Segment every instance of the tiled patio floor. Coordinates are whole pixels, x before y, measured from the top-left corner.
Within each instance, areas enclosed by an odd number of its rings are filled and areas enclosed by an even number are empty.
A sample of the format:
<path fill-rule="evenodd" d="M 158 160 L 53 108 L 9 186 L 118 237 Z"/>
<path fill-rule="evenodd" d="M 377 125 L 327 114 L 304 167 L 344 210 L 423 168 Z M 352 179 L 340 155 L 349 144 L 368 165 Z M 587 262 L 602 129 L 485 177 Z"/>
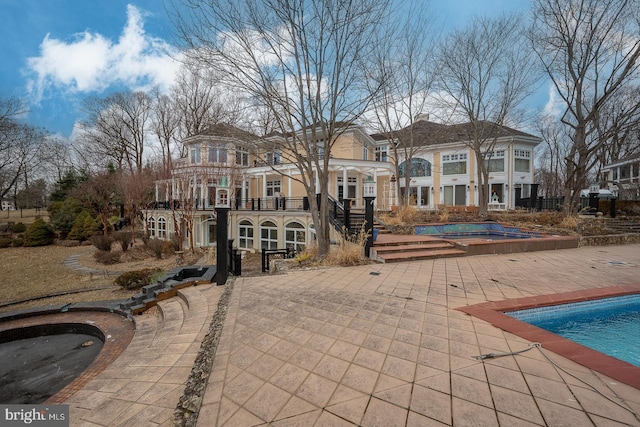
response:
<path fill-rule="evenodd" d="M 292 272 L 283 274 L 236 279 L 197 426 L 447 426 L 640 426 L 640 392 L 544 349 L 533 348 L 518 355 L 476 360 L 472 356 L 526 350 L 531 342 L 497 328 L 456 308 L 480 303 L 640 283 L 640 244 L 499 255 L 490 255 Z M 224 287 L 206 286 L 186 289 L 191 306 L 186 309 L 184 300 L 177 297 L 161 302 L 163 318 L 147 313 L 137 317 L 138 325 L 130 345 L 114 363 L 65 402 L 70 405 L 71 426 L 172 426 L 173 411 L 188 379 L 189 373 Z"/>
<path fill-rule="evenodd" d="M 619 383 L 544 349 L 533 348 L 521 354 L 478 361 L 472 357 L 481 354 L 511 352 L 528 348 L 530 342 L 455 309 L 463 306 L 492 301 L 640 283 L 640 244 L 457 258 L 292 272 L 288 274 L 237 279 L 198 422 L 199 426 L 249 426 L 270 424 L 276 426 L 471 426 L 640 426 L 640 390 Z"/>

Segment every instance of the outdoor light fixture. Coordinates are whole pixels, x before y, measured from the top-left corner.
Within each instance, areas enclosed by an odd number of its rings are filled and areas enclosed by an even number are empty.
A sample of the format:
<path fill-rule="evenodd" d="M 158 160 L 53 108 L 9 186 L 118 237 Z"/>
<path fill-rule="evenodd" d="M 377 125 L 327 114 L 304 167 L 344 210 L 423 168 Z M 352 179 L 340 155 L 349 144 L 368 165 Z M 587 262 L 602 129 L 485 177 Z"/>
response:
<path fill-rule="evenodd" d="M 220 183 L 216 188 L 215 208 L 230 208 L 230 196 L 229 198 L 230 190 L 229 186 L 227 183 L 227 176 L 222 176 Z"/>
<path fill-rule="evenodd" d="M 371 176 L 368 176 L 364 182 L 363 183 L 364 197 L 376 197 L 376 183 Z"/>
<path fill-rule="evenodd" d="M 218 286 L 226 284 L 228 273 L 228 253 L 227 249 L 228 241 L 228 216 L 230 208 L 230 189 L 227 181 L 227 177 L 223 176 L 216 188 L 215 208 L 217 220 L 216 229 L 216 244 L 217 248 L 216 259 L 217 270 L 215 274 L 215 280 Z"/>

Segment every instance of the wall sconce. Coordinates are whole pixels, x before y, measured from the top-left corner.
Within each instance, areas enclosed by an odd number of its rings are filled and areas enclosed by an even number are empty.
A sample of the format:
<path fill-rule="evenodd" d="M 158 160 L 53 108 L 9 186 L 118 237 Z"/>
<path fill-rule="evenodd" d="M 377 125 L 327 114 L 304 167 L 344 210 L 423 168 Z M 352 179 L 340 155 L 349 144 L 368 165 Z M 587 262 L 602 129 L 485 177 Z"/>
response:
<path fill-rule="evenodd" d="M 471 189 L 470 188 L 470 185 L 467 185 L 467 190 Z"/>
<path fill-rule="evenodd" d="M 432 188 L 431 186 L 430 191 L 433 195 L 434 190 L 433 186 Z"/>
<path fill-rule="evenodd" d="M 509 187 L 509 185 L 507 184 L 505 184 L 505 188 L 508 189 Z"/>
<path fill-rule="evenodd" d="M 440 186 L 440 191 L 443 191 L 443 186 Z"/>

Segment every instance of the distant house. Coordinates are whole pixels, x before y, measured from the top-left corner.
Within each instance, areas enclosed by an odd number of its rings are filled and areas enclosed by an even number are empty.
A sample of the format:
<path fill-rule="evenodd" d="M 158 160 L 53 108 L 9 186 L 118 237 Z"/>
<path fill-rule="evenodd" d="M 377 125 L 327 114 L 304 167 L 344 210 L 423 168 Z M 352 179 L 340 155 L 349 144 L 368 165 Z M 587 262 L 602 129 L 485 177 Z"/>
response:
<path fill-rule="evenodd" d="M 2 199 L 1 202 L 1 210 L 15 210 L 15 205 L 13 201 L 14 200 L 6 199 Z"/>
<path fill-rule="evenodd" d="M 441 205 L 477 206 L 479 202 L 476 159 L 473 151 L 470 147 L 469 138 L 473 131 L 469 123 L 446 125 L 428 121 L 427 116 L 415 121 L 411 126 L 394 133 L 396 143 L 402 145 L 412 133 L 414 146 L 418 147 L 410 165 L 407 165 L 403 158 L 398 159 L 401 173 L 399 183 L 401 194 L 408 194 L 410 203 L 421 208 L 434 209 Z M 534 176 L 534 149 L 541 139 L 532 135 L 504 126 L 483 122 L 482 128 L 493 143 L 492 153 L 486 153 L 489 171 L 489 209 L 514 209 L 516 197 L 529 198 Z M 385 141 L 389 140 L 388 134 L 372 135 L 386 149 Z M 405 182 L 404 171 L 409 166 L 411 177 L 409 183 Z M 397 150 L 402 155 L 403 149 Z"/>
<path fill-rule="evenodd" d="M 226 176 L 232 198 L 229 218 L 229 238 L 234 238 L 234 246 L 248 250 L 272 249 L 288 247 L 300 249 L 314 241 L 315 231 L 305 189 L 298 180 L 300 172 L 295 164 L 286 161 L 290 156 L 282 151 L 280 141 L 291 135 L 273 134 L 262 138 L 228 125 L 215 125 L 202 134 L 185 139 L 186 157 L 175 162 L 170 178 L 156 182 L 155 200 L 145 212 L 149 235 L 167 240 L 179 235 L 183 237 L 183 246 L 209 247 L 215 244 L 217 226 L 214 206 L 216 189 Z M 411 171 L 410 183 L 399 177 L 400 194 L 408 194 L 411 204 L 420 209 L 435 209 L 442 205 L 462 205 L 473 206 L 478 204 L 475 159 L 464 138 L 465 125 L 443 125 L 419 119 L 413 126 L 420 137 L 421 150 L 409 166 L 399 158 L 400 169 L 409 167 Z M 364 182 L 373 179 L 376 189 L 375 207 L 379 210 L 389 210 L 399 202 L 395 189 L 395 169 L 389 144 L 398 143 L 381 134 L 371 135 L 360 125 L 343 122 L 329 157 L 328 195 L 338 205 L 348 200 L 353 212 L 364 211 Z M 499 127 L 490 165 L 490 182 L 496 209 L 514 208 L 516 196 L 528 197 L 534 174 L 533 152 L 540 138 L 506 127 Z"/>
<path fill-rule="evenodd" d="M 605 187 L 613 192 L 619 199 L 626 200 L 640 200 L 640 156 L 636 155 L 622 159 L 604 166 L 602 170 L 602 180 Z"/>

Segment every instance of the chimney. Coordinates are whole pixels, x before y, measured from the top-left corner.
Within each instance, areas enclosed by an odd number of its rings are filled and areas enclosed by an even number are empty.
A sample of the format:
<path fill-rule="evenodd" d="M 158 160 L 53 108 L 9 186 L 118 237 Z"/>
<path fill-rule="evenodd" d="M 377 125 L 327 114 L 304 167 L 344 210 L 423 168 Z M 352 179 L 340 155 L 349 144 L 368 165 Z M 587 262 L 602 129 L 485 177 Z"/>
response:
<path fill-rule="evenodd" d="M 422 114 L 417 114 L 414 119 L 414 122 L 425 121 L 429 121 L 429 113 L 420 113 Z"/>

